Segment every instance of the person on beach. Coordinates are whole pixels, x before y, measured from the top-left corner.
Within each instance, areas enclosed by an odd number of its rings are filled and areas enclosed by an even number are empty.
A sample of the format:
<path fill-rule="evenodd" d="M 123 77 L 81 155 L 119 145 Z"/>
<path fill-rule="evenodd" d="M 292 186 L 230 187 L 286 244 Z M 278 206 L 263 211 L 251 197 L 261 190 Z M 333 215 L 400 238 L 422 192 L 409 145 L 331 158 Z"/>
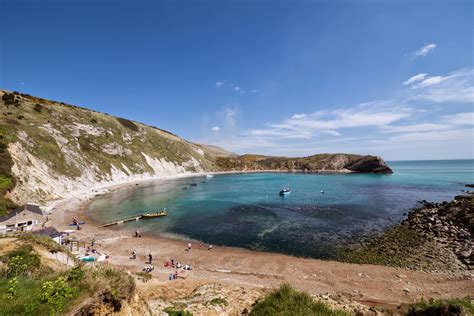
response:
<path fill-rule="evenodd" d="M 91 246 L 94 247 L 96 239 L 95 241 L 95 238 L 92 238 L 91 242 Z"/>
<path fill-rule="evenodd" d="M 152 264 L 152 255 L 150 252 L 148 255 L 149 260 L 149 264 Z"/>
<path fill-rule="evenodd" d="M 132 259 L 136 259 L 137 254 L 135 250 L 133 250 L 132 253 Z"/>
<path fill-rule="evenodd" d="M 208 250 L 210 250 L 214 247 L 210 244 L 208 248 Z"/>
<path fill-rule="evenodd" d="M 174 265 L 174 260 L 175 259 L 171 258 L 171 266 L 174 267 L 175 263 Z"/>
<path fill-rule="evenodd" d="M 191 249 L 191 243 L 188 243 L 188 251 L 192 250 Z"/>

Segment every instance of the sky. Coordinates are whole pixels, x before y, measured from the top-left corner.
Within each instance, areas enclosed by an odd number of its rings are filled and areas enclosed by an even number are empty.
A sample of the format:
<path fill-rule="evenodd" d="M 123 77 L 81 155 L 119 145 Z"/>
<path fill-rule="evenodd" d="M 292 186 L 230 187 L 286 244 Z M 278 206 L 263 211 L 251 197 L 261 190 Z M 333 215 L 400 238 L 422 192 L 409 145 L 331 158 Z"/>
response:
<path fill-rule="evenodd" d="M 247 153 L 293 156 L 343 152 L 378 155 L 387 160 L 451 159 L 474 158 L 474 1 L 273 1 L 267 0 L 215 1 L 29 0 L 0 0 L 0 74 L 0 87 L 81 106 L 163 128 L 191 141 L 216 145 L 240 154 Z"/>

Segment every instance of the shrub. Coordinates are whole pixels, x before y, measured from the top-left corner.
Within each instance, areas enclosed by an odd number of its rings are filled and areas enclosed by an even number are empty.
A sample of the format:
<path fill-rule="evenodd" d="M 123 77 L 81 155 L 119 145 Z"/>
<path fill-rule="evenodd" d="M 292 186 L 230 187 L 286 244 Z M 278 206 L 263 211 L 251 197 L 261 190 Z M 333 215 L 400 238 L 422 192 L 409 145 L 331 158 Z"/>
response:
<path fill-rule="evenodd" d="M 6 105 L 12 105 L 16 103 L 18 101 L 16 100 L 15 99 L 15 95 L 12 93 L 6 93 L 2 96 L 2 100 L 5 104 Z"/>
<path fill-rule="evenodd" d="M 43 107 L 41 104 L 37 103 L 34 105 L 34 111 L 38 112 L 39 113 L 42 111 Z"/>
<path fill-rule="evenodd" d="M 64 309 L 65 305 L 68 301 L 70 299 L 74 297 L 74 289 L 68 286 L 64 277 L 61 276 L 52 281 L 47 281 L 43 283 L 42 288 L 41 301 L 49 306 L 52 312 L 58 312 Z"/>
<path fill-rule="evenodd" d="M 464 299 L 438 300 L 432 299 L 427 301 L 423 299 L 419 302 L 412 304 L 409 306 L 407 315 L 411 316 L 428 315 L 438 315 L 442 316 L 455 315 L 474 315 L 474 305 L 468 297 Z"/>
<path fill-rule="evenodd" d="M 137 125 L 133 122 L 129 120 L 122 118 L 117 118 L 118 122 L 123 126 L 133 131 L 139 131 L 139 129 Z"/>
<path fill-rule="evenodd" d="M 29 245 L 23 245 L 18 248 L 8 253 L 4 259 L 6 262 L 7 268 L 5 272 L 6 277 L 10 278 L 20 276 L 30 276 L 40 268 L 40 259 L 38 255 L 33 252 L 33 248 Z"/>
<path fill-rule="evenodd" d="M 330 309 L 326 304 L 316 301 L 307 293 L 297 291 L 288 284 L 282 284 L 280 288 L 272 292 L 261 301 L 257 302 L 249 315 L 316 315 L 339 316 L 346 316 L 350 315 L 348 312 Z"/>
<path fill-rule="evenodd" d="M 181 311 L 175 310 L 171 308 L 168 308 L 163 311 L 165 312 L 170 316 L 192 316 L 193 314 L 187 311 Z"/>

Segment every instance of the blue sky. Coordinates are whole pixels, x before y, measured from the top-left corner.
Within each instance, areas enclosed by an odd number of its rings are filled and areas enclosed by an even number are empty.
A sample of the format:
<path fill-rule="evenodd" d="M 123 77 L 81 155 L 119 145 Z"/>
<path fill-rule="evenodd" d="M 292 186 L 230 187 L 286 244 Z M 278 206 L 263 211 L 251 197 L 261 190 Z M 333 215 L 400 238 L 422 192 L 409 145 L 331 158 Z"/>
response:
<path fill-rule="evenodd" d="M 474 158 L 474 43 L 473 1 L 156 1 L 48 1 L 2 0 L 0 10 L 4 13 L 0 22 L 0 87 L 79 105 L 161 127 L 192 141 L 214 144 L 239 153 L 259 153 L 276 155 L 299 156 L 323 152 L 346 152 L 380 155 L 389 160 L 418 159 Z"/>

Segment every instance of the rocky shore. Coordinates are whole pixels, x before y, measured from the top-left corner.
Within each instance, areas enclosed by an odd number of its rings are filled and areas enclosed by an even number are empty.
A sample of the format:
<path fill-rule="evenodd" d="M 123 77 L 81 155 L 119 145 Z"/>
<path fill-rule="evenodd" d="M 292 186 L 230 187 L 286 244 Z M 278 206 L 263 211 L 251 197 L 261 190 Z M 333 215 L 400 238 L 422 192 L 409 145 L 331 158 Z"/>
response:
<path fill-rule="evenodd" d="M 422 201 L 422 207 L 415 209 L 409 213 L 407 217 L 401 224 L 420 233 L 420 235 L 441 245 L 449 251 L 455 254 L 458 260 L 470 270 L 474 270 L 474 254 L 473 250 L 474 244 L 472 237 L 474 233 L 474 194 L 456 196 L 454 200 L 449 202 L 435 203 L 430 203 L 426 201 Z"/>
<path fill-rule="evenodd" d="M 341 250 L 341 260 L 356 263 L 368 263 L 402 267 L 431 272 L 439 272 L 460 275 L 469 275 L 474 269 L 474 254 L 473 250 L 474 244 L 472 238 L 474 231 L 474 194 L 468 193 L 464 195 L 457 196 L 450 202 L 432 203 L 422 200 L 420 207 L 415 208 L 408 213 L 406 218 L 399 224 L 378 235 L 364 238 L 348 248 Z"/>

